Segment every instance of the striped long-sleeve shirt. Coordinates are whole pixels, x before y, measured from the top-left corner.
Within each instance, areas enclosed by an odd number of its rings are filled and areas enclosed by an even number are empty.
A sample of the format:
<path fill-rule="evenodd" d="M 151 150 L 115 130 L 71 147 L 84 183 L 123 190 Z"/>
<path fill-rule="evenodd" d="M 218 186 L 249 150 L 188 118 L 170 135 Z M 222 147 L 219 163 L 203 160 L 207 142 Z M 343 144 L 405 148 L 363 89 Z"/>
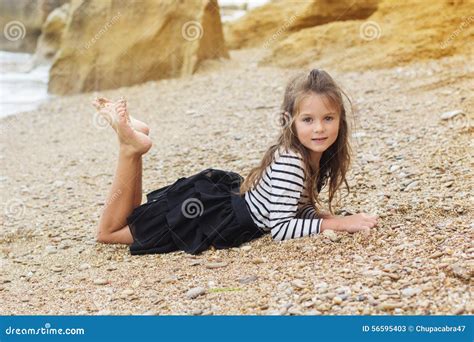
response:
<path fill-rule="evenodd" d="M 266 231 L 271 232 L 272 238 L 278 241 L 302 237 L 319 233 L 322 221 L 317 215 L 313 207 L 310 203 L 305 182 L 303 160 L 299 154 L 291 150 L 287 151 L 277 150 L 273 162 L 266 168 L 260 181 L 255 187 L 245 193 L 245 199 L 250 213 L 256 225 Z"/>

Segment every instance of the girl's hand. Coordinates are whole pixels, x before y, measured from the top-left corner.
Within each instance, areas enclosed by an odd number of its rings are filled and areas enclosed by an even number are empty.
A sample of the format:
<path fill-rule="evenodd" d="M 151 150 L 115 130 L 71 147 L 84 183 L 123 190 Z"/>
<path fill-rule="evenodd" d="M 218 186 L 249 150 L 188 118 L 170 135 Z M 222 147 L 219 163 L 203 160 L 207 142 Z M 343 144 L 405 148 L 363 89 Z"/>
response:
<path fill-rule="evenodd" d="M 339 225 L 341 229 L 351 233 L 357 232 L 363 230 L 367 231 L 376 226 L 377 222 L 378 216 L 374 215 L 370 215 L 365 213 L 358 213 L 360 214 L 349 215 L 351 216 L 337 217 Z"/>

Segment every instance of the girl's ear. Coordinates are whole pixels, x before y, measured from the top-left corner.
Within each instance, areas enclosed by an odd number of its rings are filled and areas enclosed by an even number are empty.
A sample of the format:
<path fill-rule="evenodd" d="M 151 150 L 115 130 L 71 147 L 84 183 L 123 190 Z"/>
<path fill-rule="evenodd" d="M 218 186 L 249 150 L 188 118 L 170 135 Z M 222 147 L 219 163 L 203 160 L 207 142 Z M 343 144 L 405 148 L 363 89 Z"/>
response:
<path fill-rule="evenodd" d="M 291 120 L 291 117 L 289 112 L 286 111 L 282 113 L 282 121 L 281 123 L 283 127 L 284 125 L 284 127 L 288 125 Z"/>

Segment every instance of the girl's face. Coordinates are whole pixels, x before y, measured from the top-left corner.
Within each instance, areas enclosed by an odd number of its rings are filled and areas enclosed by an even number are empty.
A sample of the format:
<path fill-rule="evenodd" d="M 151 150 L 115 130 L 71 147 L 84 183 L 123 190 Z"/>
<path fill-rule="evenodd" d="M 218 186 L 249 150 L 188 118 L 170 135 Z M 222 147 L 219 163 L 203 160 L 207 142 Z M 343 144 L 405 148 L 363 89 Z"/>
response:
<path fill-rule="evenodd" d="M 319 166 L 319 162 L 323 152 L 329 148 L 336 140 L 338 135 L 340 115 L 336 109 L 329 105 L 329 102 L 324 95 L 320 95 L 312 92 L 304 97 L 300 103 L 299 112 L 295 120 L 296 133 L 299 140 L 309 151 L 315 165 Z"/>

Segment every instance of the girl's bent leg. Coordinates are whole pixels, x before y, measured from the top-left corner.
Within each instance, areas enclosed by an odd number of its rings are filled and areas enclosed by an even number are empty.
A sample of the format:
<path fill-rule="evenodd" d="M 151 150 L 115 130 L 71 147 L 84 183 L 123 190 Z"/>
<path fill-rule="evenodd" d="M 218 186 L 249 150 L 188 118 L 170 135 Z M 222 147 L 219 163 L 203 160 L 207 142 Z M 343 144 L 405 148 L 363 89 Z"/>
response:
<path fill-rule="evenodd" d="M 142 183 L 136 179 L 141 176 L 142 156 L 138 154 L 128 154 L 121 149 L 119 155 L 117 167 L 113 182 L 107 198 L 105 206 L 100 219 L 97 235 L 97 241 L 104 243 L 120 243 L 129 244 L 133 243 L 133 238 L 127 223 L 127 218 L 139 204 L 137 198 L 140 195 L 139 201 L 141 201 L 141 193 L 137 194 L 136 187 L 137 183 Z"/>
<path fill-rule="evenodd" d="M 107 199 L 105 206 L 99 221 L 99 225 L 97 233 L 97 241 L 104 243 L 114 243 L 133 244 L 133 238 L 127 223 L 127 218 L 137 206 L 141 205 L 142 163 L 142 155 L 146 153 L 151 147 L 152 143 L 149 137 L 145 134 L 132 128 L 130 118 L 126 107 L 126 103 L 123 99 L 116 109 L 117 118 L 116 131 L 120 142 L 119 156 L 115 175 Z"/>

